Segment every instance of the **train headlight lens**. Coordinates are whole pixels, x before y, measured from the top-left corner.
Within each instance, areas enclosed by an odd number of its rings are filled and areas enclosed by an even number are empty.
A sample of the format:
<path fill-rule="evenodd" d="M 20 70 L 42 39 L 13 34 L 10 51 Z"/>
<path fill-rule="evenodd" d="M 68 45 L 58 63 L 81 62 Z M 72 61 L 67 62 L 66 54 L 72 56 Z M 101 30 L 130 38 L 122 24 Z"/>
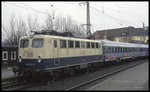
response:
<path fill-rule="evenodd" d="M 21 56 L 19 56 L 19 62 L 23 61 L 22 60 Z"/>
<path fill-rule="evenodd" d="M 41 57 L 39 55 L 38 57 L 38 61 L 40 64 L 41 61 Z"/>

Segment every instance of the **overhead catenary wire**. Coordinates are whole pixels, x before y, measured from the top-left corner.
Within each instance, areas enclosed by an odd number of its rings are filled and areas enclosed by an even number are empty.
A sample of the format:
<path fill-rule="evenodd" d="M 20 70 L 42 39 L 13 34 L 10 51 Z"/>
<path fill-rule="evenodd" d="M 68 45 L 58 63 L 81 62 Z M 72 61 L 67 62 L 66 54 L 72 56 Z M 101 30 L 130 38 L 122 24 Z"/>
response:
<path fill-rule="evenodd" d="M 26 9 L 31 11 L 35 11 L 42 14 L 47 15 L 46 13 L 40 11 L 35 9 L 31 9 L 30 7 L 30 10 L 28 6 L 28 8 L 26 7 L 21 6 L 10 3 L 6 2 L 8 3 L 4 2 L 7 4 L 12 5 L 17 7 Z"/>
<path fill-rule="evenodd" d="M 136 17 L 131 13 L 127 11 L 122 7 L 118 4 L 117 3 L 113 3 L 122 10 L 123 10 L 129 15 L 134 18 L 135 18 L 142 23 L 145 23 L 143 21 Z"/>
<path fill-rule="evenodd" d="M 134 23 L 130 23 L 119 19 L 105 13 L 104 13 L 97 9 L 91 6 L 90 5 L 91 8 L 99 12 L 100 13 L 112 18 L 113 19 L 118 21 L 121 22 L 128 24 L 132 24 Z M 136 25 L 137 25 L 137 24 L 133 24 Z M 140 25 L 138 25 L 138 26 L 139 26 Z"/>
<path fill-rule="evenodd" d="M 37 12 L 44 14 L 47 14 L 39 10 L 35 9 L 32 7 L 24 3 L 20 3 L 23 5 L 30 8 L 31 9 Z"/>

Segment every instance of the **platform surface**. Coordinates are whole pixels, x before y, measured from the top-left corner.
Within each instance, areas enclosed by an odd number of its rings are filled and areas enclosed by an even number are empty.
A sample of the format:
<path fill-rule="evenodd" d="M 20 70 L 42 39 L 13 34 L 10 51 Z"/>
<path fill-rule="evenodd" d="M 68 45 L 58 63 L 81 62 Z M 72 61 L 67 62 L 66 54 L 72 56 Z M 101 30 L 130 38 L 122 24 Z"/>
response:
<path fill-rule="evenodd" d="M 113 76 L 113 77 L 107 79 L 87 89 L 88 90 L 149 90 L 149 78 L 148 74 L 149 76 L 148 72 L 149 74 L 148 68 L 149 70 L 149 61 L 145 63 L 129 69 L 122 72 L 118 74 Z"/>
<path fill-rule="evenodd" d="M 14 77 L 14 74 L 12 68 L 7 68 L 9 69 L 2 69 L 1 72 L 1 79 L 12 77 Z"/>

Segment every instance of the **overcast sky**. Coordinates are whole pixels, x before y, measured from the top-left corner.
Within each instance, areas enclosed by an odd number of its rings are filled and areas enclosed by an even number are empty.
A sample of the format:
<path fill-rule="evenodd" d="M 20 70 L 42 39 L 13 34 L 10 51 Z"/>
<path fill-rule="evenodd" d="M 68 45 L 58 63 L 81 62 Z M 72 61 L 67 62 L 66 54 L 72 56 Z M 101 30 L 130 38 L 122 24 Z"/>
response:
<path fill-rule="evenodd" d="M 92 33 L 96 31 L 97 30 L 111 29 L 116 28 L 126 27 L 130 26 L 137 27 L 142 27 L 142 22 L 144 22 L 145 26 L 146 26 L 150 25 L 148 23 L 149 18 L 148 15 L 148 2 L 126 2 L 117 2 L 119 1 L 113 2 L 109 2 L 103 1 L 105 2 L 101 2 L 95 1 L 97 2 L 91 1 L 90 2 L 90 19 L 92 26 Z M 46 12 L 50 12 L 55 11 L 55 15 L 66 17 L 68 16 L 68 15 L 72 17 L 72 19 L 78 23 L 83 24 L 87 23 L 86 22 L 86 5 L 80 4 L 78 3 L 82 3 L 81 1 L 75 2 L 72 1 L 68 2 L 58 2 L 53 1 L 47 2 L 16 2 L 6 2 L 8 1 L 0 3 L 2 4 L 2 25 L 7 25 L 10 19 L 10 16 L 14 14 L 18 19 L 20 15 L 25 21 L 29 15 L 32 16 L 37 15 L 39 19 L 40 24 L 44 23 L 44 21 L 47 15 L 46 16 Z M 50 6 L 53 5 L 54 7 Z M 3 31 L 2 34 L 4 33 Z"/>

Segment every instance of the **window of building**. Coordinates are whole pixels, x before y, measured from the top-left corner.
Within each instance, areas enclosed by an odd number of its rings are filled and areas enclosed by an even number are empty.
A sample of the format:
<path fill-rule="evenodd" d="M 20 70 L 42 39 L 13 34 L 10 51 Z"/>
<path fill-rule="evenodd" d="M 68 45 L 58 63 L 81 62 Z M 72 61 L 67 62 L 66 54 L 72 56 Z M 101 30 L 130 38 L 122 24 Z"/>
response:
<path fill-rule="evenodd" d="M 144 42 L 146 39 L 146 37 L 144 35 L 143 38 Z"/>
<path fill-rule="evenodd" d="M 27 48 L 29 43 L 29 40 L 25 39 L 24 39 L 20 41 L 20 48 Z"/>
<path fill-rule="evenodd" d="M 70 40 L 68 40 L 68 48 L 74 48 L 74 42 Z"/>
<path fill-rule="evenodd" d="M 85 48 L 85 42 L 82 41 L 81 44 L 81 48 Z"/>
<path fill-rule="evenodd" d="M 60 40 L 60 48 L 66 48 L 66 40 Z"/>
<path fill-rule="evenodd" d="M 11 60 L 16 60 L 16 51 L 11 51 Z"/>
<path fill-rule="evenodd" d="M 35 48 L 41 48 L 43 45 L 43 39 L 33 39 L 32 42 L 32 47 Z"/>
<path fill-rule="evenodd" d="M 140 40 L 143 40 L 143 38 L 144 37 L 140 36 Z"/>
<path fill-rule="evenodd" d="M 90 48 L 90 42 L 86 42 L 87 48 Z"/>
<path fill-rule="evenodd" d="M 75 48 L 80 48 L 80 42 L 79 41 L 75 41 Z"/>
<path fill-rule="evenodd" d="M 11 60 L 14 60 L 13 50 L 12 52 L 11 50 Z"/>
<path fill-rule="evenodd" d="M 3 51 L 3 60 L 8 60 L 8 52 L 7 51 Z"/>

